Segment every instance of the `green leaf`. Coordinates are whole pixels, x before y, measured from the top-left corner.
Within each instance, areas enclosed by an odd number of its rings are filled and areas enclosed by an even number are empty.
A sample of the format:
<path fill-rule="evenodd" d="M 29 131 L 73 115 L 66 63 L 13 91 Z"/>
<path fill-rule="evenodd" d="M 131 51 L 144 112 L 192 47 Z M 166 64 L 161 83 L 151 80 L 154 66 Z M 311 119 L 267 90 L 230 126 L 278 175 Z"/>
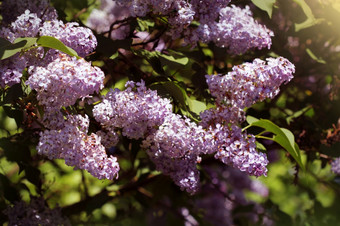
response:
<path fill-rule="evenodd" d="M 27 37 L 29 38 L 18 38 L 12 43 L 4 39 L 1 39 L 0 44 L 0 60 L 2 60 L 10 57 L 22 51 L 23 50 L 32 46 L 36 43 L 37 39 L 38 38 Z"/>
<path fill-rule="evenodd" d="M 173 51 L 169 51 L 170 56 L 157 51 L 155 51 L 157 54 L 161 59 L 160 59 L 163 65 L 166 65 L 167 62 L 165 61 L 170 61 L 170 62 L 182 65 L 182 66 L 187 65 L 187 64 L 189 61 L 189 59 L 185 56 L 182 54 L 178 52 Z"/>
<path fill-rule="evenodd" d="M 191 101 L 188 101 L 190 110 L 198 115 L 203 111 L 207 109 L 207 107 L 205 103 L 197 100 L 193 100 L 189 99 Z"/>
<path fill-rule="evenodd" d="M 256 120 L 256 118 L 249 116 L 247 116 L 247 122 L 251 122 L 251 124 L 247 127 L 250 127 L 254 126 L 259 127 L 265 129 L 265 132 L 270 132 L 274 134 L 273 138 L 270 139 L 281 145 L 296 161 L 303 170 L 305 170 L 305 166 L 303 165 L 301 157 L 300 150 L 298 146 L 295 142 L 294 136 L 288 129 L 282 128 L 281 128 L 270 121 L 265 119 Z M 263 138 L 265 137 L 260 137 Z"/>
<path fill-rule="evenodd" d="M 252 0 L 253 4 L 255 5 L 262 10 L 267 12 L 268 15 L 271 19 L 272 15 L 272 10 L 274 5 L 276 1 L 277 0 Z"/>
<path fill-rule="evenodd" d="M 37 43 L 40 46 L 55 49 L 65 53 L 71 56 L 74 56 L 78 58 L 78 59 L 80 58 L 75 50 L 65 45 L 64 43 L 57 39 L 53 37 L 47 36 L 42 36 L 38 38 Z"/>
<path fill-rule="evenodd" d="M 304 22 L 300 23 L 299 24 L 295 23 L 295 31 L 297 32 L 301 30 L 312 26 L 320 23 L 325 20 L 322 18 L 315 19 L 317 18 L 315 18 L 311 9 L 304 0 L 293 0 L 298 4 L 299 4 L 305 14 L 307 18 Z"/>
<path fill-rule="evenodd" d="M 319 63 L 323 64 L 327 64 L 325 63 L 327 62 L 320 57 L 318 57 L 308 48 L 306 48 L 306 51 L 309 56 L 314 60 Z"/>

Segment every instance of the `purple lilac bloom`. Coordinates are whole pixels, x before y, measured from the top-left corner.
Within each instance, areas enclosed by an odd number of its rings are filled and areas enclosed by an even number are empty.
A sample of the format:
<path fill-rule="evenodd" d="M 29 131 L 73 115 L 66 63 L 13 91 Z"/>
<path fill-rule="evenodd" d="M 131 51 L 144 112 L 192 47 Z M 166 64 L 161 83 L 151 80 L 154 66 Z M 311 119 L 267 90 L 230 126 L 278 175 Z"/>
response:
<path fill-rule="evenodd" d="M 51 21 L 45 21 L 40 30 L 40 36 L 51 36 L 57 38 L 65 44 L 73 49 L 77 52 L 79 56 L 84 57 L 93 51 L 97 47 L 97 42 L 96 38 L 90 29 L 84 27 L 80 27 L 78 23 L 74 22 L 66 23 L 65 25 L 62 21 L 55 20 Z"/>
<path fill-rule="evenodd" d="M 190 121 L 190 119 L 184 119 L 179 115 L 175 114 L 171 114 L 165 118 L 164 123 L 159 126 L 158 130 L 154 133 L 150 134 L 143 142 L 142 147 L 146 149 L 149 155 L 154 156 L 165 156 L 171 158 L 181 158 L 187 155 L 194 155 L 198 156 L 206 151 L 206 147 L 204 145 L 204 139 L 206 131 L 201 127 Z"/>
<path fill-rule="evenodd" d="M 333 168 L 331 168 L 334 173 L 340 175 L 340 157 L 339 157 L 337 158 L 336 158 L 332 161 L 331 166 Z"/>
<path fill-rule="evenodd" d="M 7 59 L 3 60 L 0 61 L 0 85 L 3 89 L 7 86 L 11 86 L 15 84 L 20 83 L 20 80 L 22 76 L 22 73 L 26 66 L 26 59 L 19 56 L 19 53 Z"/>
<path fill-rule="evenodd" d="M 253 104 L 259 101 L 262 101 L 267 98 L 274 98 L 279 92 L 279 87 L 282 83 L 286 83 L 292 79 L 295 68 L 293 64 L 283 57 L 276 58 L 267 58 L 267 65 L 265 61 L 256 58 L 252 63 L 245 63 L 241 65 L 234 66 L 232 71 L 225 75 L 207 75 L 206 77 L 210 92 L 216 99 L 217 105 L 234 106 L 241 108 L 249 107 Z"/>
<path fill-rule="evenodd" d="M 199 172 L 196 167 L 197 162 L 201 161 L 199 155 L 207 152 L 207 146 L 205 142 L 207 132 L 188 119 L 183 119 L 180 115 L 172 114 L 166 117 L 164 122 L 155 133 L 151 134 L 143 141 L 142 146 L 147 152 L 152 161 L 155 163 L 157 170 L 162 171 L 165 175 L 169 175 L 173 180 L 181 189 L 185 189 L 188 193 L 193 193 L 197 191 L 199 182 Z"/>
<path fill-rule="evenodd" d="M 9 206 L 4 210 L 4 214 L 7 215 L 9 221 L 9 225 L 25 225 L 29 226 L 38 225 L 71 225 L 69 221 L 66 217 L 62 216 L 61 209 L 59 208 L 50 209 L 46 203 L 46 201 L 41 197 L 31 197 L 30 203 L 28 204 L 23 201 L 17 202 L 13 206 Z"/>
<path fill-rule="evenodd" d="M 76 100 L 79 98 L 85 97 L 95 92 L 99 92 L 99 90 L 103 88 L 104 73 L 99 68 L 90 66 L 92 65 L 83 59 L 77 59 L 61 53 L 60 56 L 50 63 L 45 67 L 31 67 L 29 70 L 30 76 L 26 83 L 33 89 L 37 91 L 37 98 L 42 105 L 45 105 L 45 108 L 57 110 L 61 107 L 75 104 Z"/>
<path fill-rule="evenodd" d="M 31 12 L 27 9 L 24 13 L 17 17 L 15 21 L 11 23 L 11 28 L 16 37 L 33 37 L 37 36 L 42 21 L 40 18 L 39 19 L 35 13 L 29 13 Z"/>
<path fill-rule="evenodd" d="M 14 22 L 12 22 L 10 27 L 2 27 L 0 31 L 0 37 L 4 38 L 11 42 L 13 42 L 16 38 L 23 37 L 33 37 L 37 35 L 39 31 L 39 27 L 41 23 L 41 21 L 35 13 L 31 13 L 27 9 L 23 14 L 18 17 Z M 11 86 L 15 84 L 20 83 L 20 79 L 22 76 L 22 72 L 26 67 L 28 63 L 30 57 L 21 56 L 20 57 L 19 53 L 11 57 L 0 61 L 0 85 L 3 89 L 6 86 Z M 29 51 L 30 56 L 34 53 Z"/>
<path fill-rule="evenodd" d="M 211 26 L 212 32 L 212 40 L 219 46 L 228 48 L 229 52 L 233 54 L 241 54 L 252 48 L 259 48 L 257 49 L 267 48 L 269 49 L 271 45 L 271 36 L 274 36 L 273 32 L 264 26 L 259 24 L 252 18 L 252 13 L 247 5 L 246 8 L 242 9 L 236 6 L 232 5 L 230 7 L 226 7 L 220 10 L 220 15 L 219 22 L 213 26 Z"/>
<path fill-rule="evenodd" d="M 77 169 L 87 170 L 88 172 L 99 179 L 106 179 L 113 180 L 114 178 L 118 178 L 119 165 L 116 157 L 111 156 L 107 156 L 105 148 L 101 143 L 100 137 L 93 133 L 87 136 L 88 124 L 88 118 L 84 118 L 80 116 L 68 116 L 67 120 L 64 123 L 64 128 L 57 130 L 46 130 L 40 134 L 40 139 L 37 148 L 39 154 L 45 155 L 50 159 L 65 159 L 65 163 L 70 166 L 74 166 Z"/>
<path fill-rule="evenodd" d="M 215 129 L 210 128 L 209 132 L 212 133 L 215 139 L 215 147 L 212 149 L 216 151 L 215 158 L 221 160 L 225 164 L 232 166 L 250 175 L 258 176 L 267 175 L 267 169 L 266 167 L 269 162 L 266 155 L 256 150 L 255 137 L 242 132 L 241 128 L 235 125 L 227 126 L 223 126 L 216 125 Z"/>
<path fill-rule="evenodd" d="M 27 10 L 31 12 L 36 14 L 38 18 L 39 18 L 43 21 L 45 21 L 57 19 L 57 13 L 55 9 L 51 6 L 49 1 L 47 0 L 3 0 L 1 6 L 1 14 L 3 18 L 3 22 L 6 24 L 10 24 L 11 22 L 15 21 L 18 16 L 22 14 Z"/>
<path fill-rule="evenodd" d="M 144 138 L 148 133 L 152 133 L 159 126 L 163 123 L 165 117 L 172 113 L 172 106 L 168 99 L 160 98 L 157 94 L 157 92 L 146 88 L 143 80 L 141 83 L 127 82 L 126 87 L 128 88 L 123 91 L 117 89 L 109 91 L 102 102 L 94 107 L 93 114 L 96 120 L 101 123 L 103 127 L 112 130 L 118 128 L 122 128 L 122 135 L 132 139 Z"/>

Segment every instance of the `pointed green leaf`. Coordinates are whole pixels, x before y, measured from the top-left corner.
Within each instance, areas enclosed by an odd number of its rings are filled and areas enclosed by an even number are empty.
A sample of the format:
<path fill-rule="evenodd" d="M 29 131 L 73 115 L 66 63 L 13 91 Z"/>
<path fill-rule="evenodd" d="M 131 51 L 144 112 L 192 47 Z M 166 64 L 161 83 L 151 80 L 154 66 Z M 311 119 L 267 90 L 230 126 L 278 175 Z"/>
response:
<path fill-rule="evenodd" d="M 27 37 L 29 38 L 19 38 L 17 39 L 12 43 L 4 39 L 1 39 L 0 44 L 0 60 L 2 60 L 10 57 L 18 53 L 24 49 L 28 48 L 32 46 L 36 43 L 37 38 Z"/>
<path fill-rule="evenodd" d="M 270 121 L 265 119 L 256 120 L 256 118 L 249 116 L 247 118 L 248 124 L 250 121 L 250 125 L 248 127 L 254 126 L 259 127 L 265 129 L 266 132 L 270 132 L 274 134 L 274 137 L 271 139 L 279 144 L 293 157 L 300 166 L 302 169 L 306 169 L 302 162 L 300 151 L 297 144 L 295 142 L 294 136 L 288 129 L 282 128 L 281 128 Z"/>
<path fill-rule="evenodd" d="M 74 57 L 80 58 L 75 50 L 65 45 L 64 43 L 57 39 L 53 37 L 47 36 L 42 36 L 38 38 L 37 43 L 39 46 L 51 48 L 58 50 L 67 54 L 71 56 L 76 56 Z"/>

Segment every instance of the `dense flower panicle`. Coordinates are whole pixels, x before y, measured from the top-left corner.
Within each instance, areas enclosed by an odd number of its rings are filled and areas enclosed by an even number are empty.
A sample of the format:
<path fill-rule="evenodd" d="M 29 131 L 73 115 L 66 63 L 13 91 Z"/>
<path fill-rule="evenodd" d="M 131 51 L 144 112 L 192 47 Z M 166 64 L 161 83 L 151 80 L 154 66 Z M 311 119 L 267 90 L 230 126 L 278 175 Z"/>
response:
<path fill-rule="evenodd" d="M 7 86 L 11 86 L 15 84 L 20 83 L 20 80 L 22 76 L 22 73 L 26 66 L 26 59 L 19 56 L 19 54 L 17 54 L 7 59 L 3 60 L 0 61 L 0 85 L 3 89 Z"/>
<path fill-rule="evenodd" d="M 201 23 L 205 23 L 217 20 L 221 9 L 227 7 L 231 0 L 191 0 L 190 2 L 193 6 L 193 8 L 195 11 L 200 22 Z"/>
<path fill-rule="evenodd" d="M 16 37 L 33 37 L 37 36 L 42 20 L 34 13 L 29 13 L 31 12 L 27 9 L 24 13 L 17 17 L 15 21 L 11 23 L 11 28 Z"/>
<path fill-rule="evenodd" d="M 157 127 L 163 123 L 165 117 L 172 112 L 172 106 L 169 100 L 159 97 L 156 92 L 146 88 L 143 81 L 140 83 L 129 82 L 126 84 L 127 88 L 124 92 L 117 89 L 109 91 L 102 102 L 94 107 L 93 112 L 94 118 L 106 128 L 113 130 L 121 127 L 123 136 L 134 139 L 144 138 L 147 133 L 152 133 Z"/>
<path fill-rule="evenodd" d="M 101 143 L 100 137 L 93 133 L 87 136 L 88 119 L 78 115 L 79 116 L 70 116 L 65 120 L 63 128 L 58 130 L 46 130 L 40 134 L 40 139 L 37 147 L 38 153 L 46 156 L 50 159 L 65 159 L 65 163 L 70 166 L 74 166 L 77 169 L 87 170 L 91 174 L 99 179 L 107 179 L 111 180 L 118 177 L 119 165 L 116 157 L 111 156 L 107 156 L 105 148 Z"/>
<path fill-rule="evenodd" d="M 245 63 L 241 65 L 234 66 L 232 71 L 223 76 L 219 75 L 206 76 L 208 86 L 212 96 L 216 97 L 216 102 L 221 105 L 230 106 L 235 106 L 241 108 L 249 107 L 253 104 L 259 101 L 262 101 L 267 98 L 272 98 L 278 94 L 280 85 L 289 81 L 293 78 L 293 74 L 295 70 L 294 65 L 286 59 L 282 57 L 276 58 L 267 58 L 268 65 L 266 62 L 256 58 L 252 63 Z"/>
<path fill-rule="evenodd" d="M 7 24 L 9 24 L 14 21 L 15 21 L 18 16 L 22 14 L 27 10 L 31 12 L 36 14 L 42 21 L 45 21 L 57 19 L 57 13 L 55 9 L 51 6 L 49 1 L 47 0 L 14 0 L 16 1 L 10 0 L 3 0 L 1 6 L 1 14 L 3 18 L 3 22 Z"/>
<path fill-rule="evenodd" d="M 336 158 L 332 161 L 331 166 L 333 168 L 331 168 L 334 173 L 340 175 L 340 158 Z"/>
<path fill-rule="evenodd" d="M 271 45 L 271 36 L 274 36 L 273 32 L 268 29 L 264 26 L 259 24 L 252 18 L 252 13 L 247 5 L 246 8 L 242 9 L 236 6 L 232 5 L 230 7 L 226 7 L 220 10 L 220 17 L 219 21 L 216 26 L 212 26 L 212 40 L 219 46 L 223 47 L 227 47 L 230 53 L 235 54 L 241 54 L 252 48 L 259 48 L 257 49 L 267 48 L 269 49 Z"/>
<path fill-rule="evenodd" d="M 32 197 L 30 203 L 28 204 L 23 201 L 16 202 L 14 206 L 9 206 L 5 209 L 4 214 L 7 215 L 9 221 L 9 225 L 23 225 L 27 226 L 42 225 L 71 225 L 69 221 L 66 217 L 62 216 L 61 209 L 59 208 L 50 209 L 47 205 L 45 201 L 42 197 Z"/>
<path fill-rule="evenodd" d="M 172 114 L 165 118 L 164 122 L 155 133 L 149 135 L 143 142 L 141 146 L 145 149 L 153 162 L 155 163 L 157 170 L 161 171 L 165 174 L 170 176 L 173 180 L 181 189 L 185 189 L 188 193 L 193 193 L 197 190 L 199 181 L 199 172 L 196 167 L 197 162 L 200 161 L 199 155 L 206 152 L 205 139 L 206 132 L 199 126 L 187 119 L 183 119 L 180 115 Z"/>
<path fill-rule="evenodd" d="M 106 32 L 110 30 L 110 26 L 115 22 L 125 19 L 131 15 L 127 7 L 121 6 L 115 2 L 111 0 L 101 0 L 101 5 L 99 9 L 93 9 L 87 20 L 87 25 L 92 29 L 93 29 L 99 33 Z M 113 27 L 110 37 L 115 40 L 117 39 L 120 40 L 126 38 L 130 31 L 130 27 L 128 24 L 124 25 L 120 24 L 116 26 L 118 27 Z"/>
<path fill-rule="evenodd" d="M 51 21 L 47 21 L 41 26 L 40 31 L 40 36 L 51 36 L 57 38 L 65 44 L 73 49 L 77 52 L 79 56 L 84 57 L 93 51 L 97 47 L 97 42 L 96 38 L 91 30 L 87 28 L 79 26 L 79 24 L 75 22 L 72 22 L 64 24 L 62 21 L 55 20 Z"/>
<path fill-rule="evenodd" d="M 214 134 L 215 140 L 215 149 L 217 149 L 215 156 L 216 159 L 220 159 L 224 164 L 230 165 L 250 175 L 258 176 L 267 175 L 267 169 L 266 167 L 269 162 L 266 155 L 256 150 L 255 137 L 242 132 L 241 128 L 235 125 L 230 126 L 232 127 L 220 127 L 216 126 L 216 128 L 209 131 Z"/>
<path fill-rule="evenodd" d="M 60 107 L 65 106 L 73 105 L 79 97 L 80 98 L 85 97 L 95 92 L 99 92 L 99 90 L 103 88 L 104 73 L 97 67 L 92 67 L 90 63 L 82 59 L 77 59 L 61 53 L 60 56 L 50 63 L 45 67 L 32 67 L 28 70 L 31 74 L 26 83 L 33 89 L 37 91 L 37 98 L 41 104 L 50 109 L 54 109 L 58 110 Z"/>
<path fill-rule="evenodd" d="M 177 159 L 187 155 L 194 155 L 198 156 L 205 151 L 204 140 L 205 135 L 205 131 L 199 126 L 192 122 L 188 119 L 183 119 L 180 115 L 172 114 L 165 118 L 164 124 L 159 126 L 158 130 L 154 133 L 150 134 L 142 143 L 142 147 L 147 150 L 148 154 L 153 156 L 157 156 L 159 155 Z"/>

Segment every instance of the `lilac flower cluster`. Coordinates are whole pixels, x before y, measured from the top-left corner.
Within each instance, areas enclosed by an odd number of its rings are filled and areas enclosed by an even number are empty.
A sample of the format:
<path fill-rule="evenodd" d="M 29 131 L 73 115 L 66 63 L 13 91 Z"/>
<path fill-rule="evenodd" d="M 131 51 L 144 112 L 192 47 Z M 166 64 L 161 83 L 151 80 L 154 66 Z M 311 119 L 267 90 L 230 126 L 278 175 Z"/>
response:
<path fill-rule="evenodd" d="M 56 10 L 52 7 L 50 6 L 50 2 L 47 0 L 14 0 L 16 1 L 10 0 L 3 0 L 1 6 L 1 14 L 3 19 L 2 23 L 9 24 L 17 19 L 17 17 L 24 13 L 27 10 L 37 15 L 37 17 L 44 21 L 55 20 L 58 16 Z"/>
<path fill-rule="evenodd" d="M 122 134 L 128 138 L 135 139 L 143 138 L 148 133 L 152 133 L 157 127 L 163 123 L 165 117 L 172 113 L 172 106 L 169 100 L 161 98 L 158 96 L 156 91 L 149 90 L 145 87 L 144 80 L 140 83 L 128 82 L 126 85 L 127 89 L 125 91 L 115 90 L 109 91 L 102 102 L 94 107 L 93 114 L 96 120 L 101 123 L 103 127 L 113 131 L 119 128 L 122 128 Z"/>
<path fill-rule="evenodd" d="M 37 149 L 39 154 L 45 155 L 50 159 L 65 159 L 65 163 L 70 166 L 74 166 L 77 169 L 82 169 L 87 171 L 91 174 L 99 179 L 108 179 L 112 180 L 118 177 L 119 165 L 117 161 L 117 158 L 112 156 L 108 157 L 106 153 L 105 148 L 101 143 L 100 137 L 93 133 L 87 136 L 89 122 L 88 118 L 85 118 L 79 115 L 74 116 L 70 115 L 64 121 L 63 128 L 56 130 L 46 130 L 42 132 L 41 131 L 39 143 Z"/>
<path fill-rule="evenodd" d="M 267 98 L 274 98 L 279 92 L 279 86 L 283 83 L 287 83 L 292 79 L 292 75 L 295 71 L 294 65 L 286 59 L 282 57 L 276 58 L 268 58 L 267 63 L 259 59 L 255 59 L 252 63 L 245 63 L 241 65 L 234 66 L 232 71 L 225 75 L 207 75 L 206 78 L 211 95 L 216 98 L 216 102 L 217 108 L 207 110 L 201 114 L 202 122 L 202 126 L 206 127 L 221 120 L 227 123 L 235 123 L 244 121 L 244 113 L 243 109 L 250 106 L 258 101 L 262 101 Z"/>
<path fill-rule="evenodd" d="M 266 98 L 272 98 L 279 93 L 279 87 L 282 83 L 290 81 L 295 70 L 294 65 L 286 59 L 281 57 L 277 58 L 267 58 L 268 64 L 259 59 L 255 59 L 253 63 L 245 63 L 241 65 L 233 67 L 234 70 L 223 76 L 219 75 L 207 75 L 206 78 L 211 95 L 216 98 L 216 103 L 217 107 L 209 109 L 201 113 L 201 126 L 207 130 L 214 139 L 212 150 L 218 150 L 215 155 L 215 158 L 219 159 L 224 163 L 239 169 L 251 175 L 259 176 L 266 175 L 267 171 L 266 166 L 268 162 L 266 155 L 256 151 L 255 137 L 242 132 L 238 124 L 244 120 L 244 113 L 243 109 L 250 106 L 256 102 L 264 100 Z"/>
<path fill-rule="evenodd" d="M 51 21 L 47 21 L 41 26 L 40 31 L 40 36 L 51 36 L 57 38 L 65 44 L 73 49 L 77 52 L 79 56 L 84 57 L 93 51 L 97 47 L 97 42 L 96 38 L 93 33 L 90 29 L 84 27 L 80 27 L 78 23 L 74 22 L 66 23 L 65 25 L 62 21 L 56 20 Z"/>
<path fill-rule="evenodd" d="M 90 63 L 82 59 L 77 59 L 64 54 L 59 54 L 59 57 L 44 67 L 40 66 L 30 68 L 29 72 L 31 75 L 26 83 L 33 89 L 37 91 L 37 98 L 41 104 L 45 106 L 46 110 L 51 111 L 58 110 L 63 106 L 73 105 L 79 97 L 80 98 L 85 97 L 95 92 L 99 92 L 99 90 L 103 88 L 104 73 L 97 67 L 92 67 Z"/>
<path fill-rule="evenodd" d="M 195 45 L 197 41 L 208 42 L 214 41 L 218 46 L 223 47 L 228 49 L 229 53 L 234 54 L 241 54 L 250 49 L 256 48 L 260 49 L 265 48 L 270 48 L 271 44 L 271 36 L 273 36 L 273 32 L 257 22 L 252 18 L 252 14 L 248 6 L 243 9 L 234 5 L 228 6 L 230 0 L 211 0 L 207 1 L 195 0 L 188 1 L 182 0 L 149 0 L 145 1 L 135 0 L 121 1 L 123 0 L 117 0 L 118 3 L 129 8 L 131 16 L 144 16 L 150 12 L 157 13 L 168 16 L 168 21 L 170 25 L 170 34 L 172 38 L 176 39 L 182 36 L 187 43 Z M 195 21 L 199 22 L 199 26 L 189 26 Z"/>
<path fill-rule="evenodd" d="M 331 166 L 331 170 L 336 174 L 340 175 L 340 158 L 338 158 L 340 157 L 336 158 L 332 161 Z"/>
<path fill-rule="evenodd" d="M 235 106 L 242 109 L 250 106 L 258 101 L 262 101 L 267 98 L 272 98 L 279 93 L 279 86 L 283 83 L 289 82 L 293 78 L 292 74 L 296 71 L 294 65 L 286 59 L 282 57 L 276 58 L 267 58 L 267 65 L 265 61 L 256 58 L 252 63 L 246 63 L 233 67 L 232 71 L 223 76 L 219 75 L 206 76 L 208 86 L 212 96 L 216 97 L 216 102 L 220 105 Z"/>
<path fill-rule="evenodd" d="M 142 144 L 142 147 L 147 150 L 148 155 L 155 164 L 157 169 L 165 174 L 170 176 L 176 184 L 190 193 L 193 193 L 197 191 L 199 180 L 199 172 L 196 167 L 197 162 L 200 162 L 200 154 L 206 153 L 205 138 L 206 134 L 204 130 L 188 119 L 183 119 L 180 115 L 172 114 L 167 116 L 163 124 L 159 126 L 158 130 L 146 137 Z"/>
<path fill-rule="evenodd" d="M 14 206 L 9 206 L 5 209 L 4 214 L 7 215 L 9 221 L 9 225 L 25 225 L 29 226 L 38 225 L 71 225 L 69 221 L 66 217 L 62 216 L 61 209 L 59 208 L 50 209 L 47 205 L 45 201 L 42 197 L 38 198 L 39 197 L 32 197 L 29 205 L 23 201 L 16 202 Z"/>
<path fill-rule="evenodd" d="M 215 138 L 216 146 L 218 150 L 215 155 L 215 159 L 220 159 L 223 163 L 227 164 L 239 169 L 240 171 L 245 172 L 249 175 L 260 176 L 267 175 L 267 169 L 266 167 L 269 162 L 266 155 L 260 152 L 257 152 L 255 142 L 255 137 L 242 132 L 241 128 L 235 125 L 229 126 L 231 127 L 226 126 L 220 127 L 217 126 L 212 132 Z"/>
<path fill-rule="evenodd" d="M 241 54 L 246 52 L 247 50 L 255 48 L 261 49 L 264 48 L 270 48 L 271 44 L 271 36 L 273 36 L 273 32 L 268 29 L 264 26 L 259 24 L 252 18 L 252 14 L 248 6 L 243 9 L 231 4 L 231 7 L 226 7 L 220 10 L 219 13 L 220 17 L 218 22 L 211 20 L 204 24 L 201 24 L 197 31 L 200 36 L 204 37 L 206 42 L 211 41 L 215 42 L 218 46 L 228 48 L 229 53 L 234 54 Z"/>
<path fill-rule="evenodd" d="M 0 37 L 4 38 L 11 42 L 20 37 L 33 37 L 46 35 L 55 37 L 61 40 L 66 45 L 74 49 L 79 55 L 83 57 L 87 55 L 95 49 L 97 42 L 95 37 L 90 29 L 82 27 L 78 27 L 78 23 L 69 23 L 65 24 L 61 21 L 59 21 L 53 17 L 51 21 L 44 21 L 38 17 L 36 13 L 32 13 L 28 10 L 27 10 L 8 26 L 4 26 L 0 31 Z M 26 67 L 30 66 L 32 71 L 37 71 L 39 67 L 46 67 L 46 65 L 60 56 L 58 51 L 54 50 L 49 50 L 46 56 L 42 47 L 27 51 L 19 56 L 19 53 L 5 60 L 0 62 L 0 84 L 2 87 L 9 86 L 20 82 L 20 78 L 22 77 L 22 72 Z"/>

